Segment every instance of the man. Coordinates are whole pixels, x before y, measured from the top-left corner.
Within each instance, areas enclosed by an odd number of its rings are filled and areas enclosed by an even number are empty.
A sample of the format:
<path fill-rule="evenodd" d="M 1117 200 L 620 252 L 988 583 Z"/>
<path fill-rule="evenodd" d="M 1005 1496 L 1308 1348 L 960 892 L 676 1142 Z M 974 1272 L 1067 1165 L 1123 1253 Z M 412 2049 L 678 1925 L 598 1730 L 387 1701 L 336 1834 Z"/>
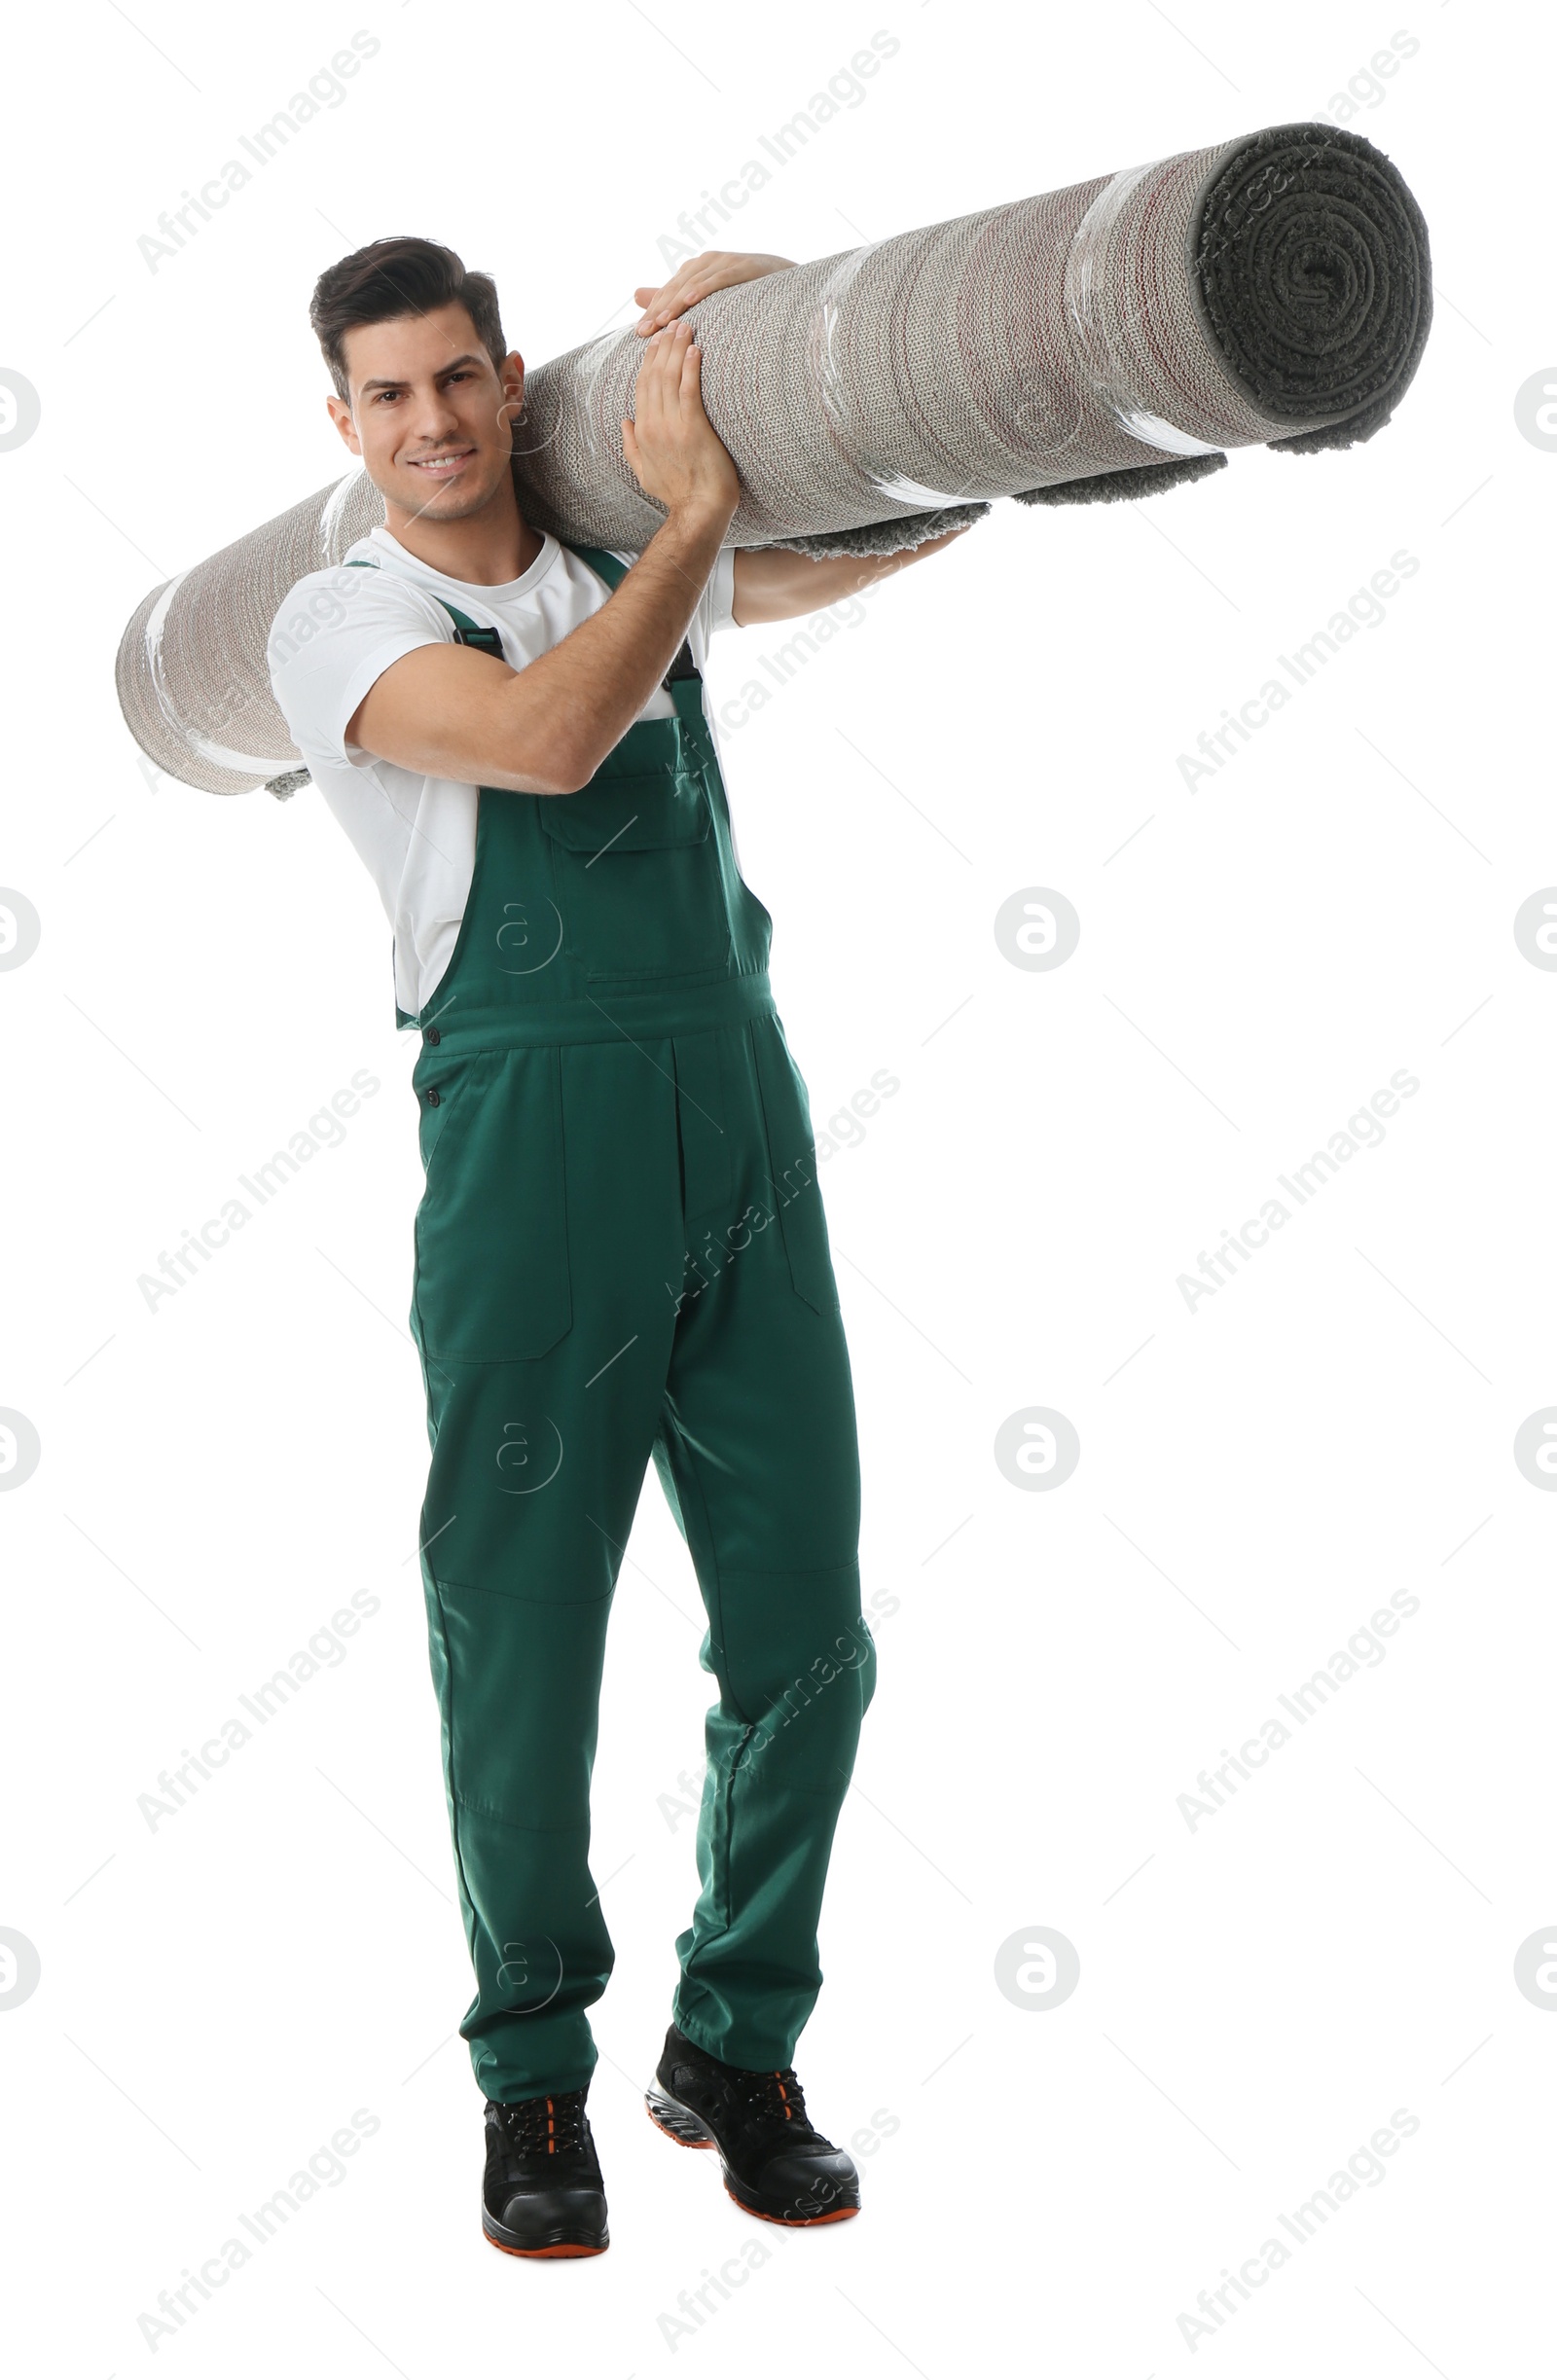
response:
<path fill-rule="evenodd" d="M 287 596 L 270 639 L 272 683 L 311 776 L 376 877 L 393 926 L 398 1024 L 422 1035 L 415 1071 L 426 1186 L 416 1218 L 413 1326 L 424 1368 L 432 1457 L 420 1540 L 459 1896 L 478 1987 L 462 2026 L 487 2101 L 486 2237 L 521 2256 L 593 2254 L 608 2244 L 604 2192 L 584 2103 L 596 2056 L 587 2014 L 613 1964 L 588 1859 L 590 1780 L 609 1602 L 650 1456 L 694 1560 L 709 1622 L 701 1657 L 720 1688 L 707 1721 L 697 1902 L 648 2111 L 672 2140 L 717 2147 L 729 2192 L 752 2214 L 794 2224 L 829 2221 L 858 2210 L 856 2170 L 809 2121 L 790 2059 L 819 1987 L 815 1929 L 832 1837 L 875 1676 L 857 1571 L 859 1481 L 851 1381 L 801 1081 L 787 1051 L 767 977 L 771 918 L 741 878 L 699 672 L 712 629 L 803 615 L 914 558 L 824 559 L 724 548 L 740 483 L 703 407 L 687 305 L 784 260 L 704 257 L 638 300 L 645 346 L 623 454 L 666 521 L 638 557 L 570 549 L 523 520 L 509 459 L 524 402 L 524 359 L 505 347 L 493 284 L 433 242 L 396 237 L 350 255 L 320 277 L 310 314 L 336 386 L 329 413 L 385 500 L 386 524 Z"/>

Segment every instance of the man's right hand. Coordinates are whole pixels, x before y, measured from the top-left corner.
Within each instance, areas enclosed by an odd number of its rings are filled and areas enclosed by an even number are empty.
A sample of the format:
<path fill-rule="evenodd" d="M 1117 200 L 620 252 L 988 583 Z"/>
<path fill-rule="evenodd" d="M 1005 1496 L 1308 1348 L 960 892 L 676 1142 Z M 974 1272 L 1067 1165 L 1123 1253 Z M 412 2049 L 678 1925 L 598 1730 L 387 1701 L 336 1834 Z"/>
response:
<path fill-rule="evenodd" d="M 696 521 L 700 526 L 717 521 L 721 536 L 741 498 L 741 484 L 734 462 L 707 418 L 701 397 L 701 350 L 694 342 L 692 325 L 684 319 L 649 337 L 636 380 L 634 418 L 622 421 L 624 456 L 647 495 L 671 516 Z"/>

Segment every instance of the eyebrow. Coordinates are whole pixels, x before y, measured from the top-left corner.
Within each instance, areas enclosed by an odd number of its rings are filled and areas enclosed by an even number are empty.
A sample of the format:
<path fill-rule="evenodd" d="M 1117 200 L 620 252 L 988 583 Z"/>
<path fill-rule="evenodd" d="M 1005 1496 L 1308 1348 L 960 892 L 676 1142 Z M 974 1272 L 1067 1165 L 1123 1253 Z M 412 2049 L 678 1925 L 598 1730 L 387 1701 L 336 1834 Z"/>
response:
<path fill-rule="evenodd" d="M 364 394 L 382 389 L 409 386 L 409 382 L 403 379 L 371 379 L 361 383 L 359 393 Z M 457 357 L 442 369 L 435 377 L 440 379 L 463 366 L 479 363 L 484 359 L 474 351 Z"/>

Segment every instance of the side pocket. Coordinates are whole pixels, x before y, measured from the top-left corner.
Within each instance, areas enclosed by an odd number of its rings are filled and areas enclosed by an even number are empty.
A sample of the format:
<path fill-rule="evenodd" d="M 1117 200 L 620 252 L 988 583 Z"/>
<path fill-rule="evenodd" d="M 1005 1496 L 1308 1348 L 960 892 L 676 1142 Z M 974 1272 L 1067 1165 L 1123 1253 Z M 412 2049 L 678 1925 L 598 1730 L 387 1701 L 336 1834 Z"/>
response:
<path fill-rule="evenodd" d="M 815 1138 L 804 1082 L 791 1057 L 777 1018 L 759 1017 L 748 1028 L 754 1057 L 770 1167 L 770 1188 L 778 1209 L 793 1288 L 818 1315 L 836 1315 L 840 1309 L 815 1165 Z"/>
<path fill-rule="evenodd" d="M 418 1102 L 418 1150 L 425 1179 L 430 1178 L 433 1153 L 451 1115 L 461 1085 L 467 1080 L 467 1071 L 472 1062 L 467 1060 L 443 1068 L 436 1073 L 419 1064 L 413 1079 Z"/>
<path fill-rule="evenodd" d="M 545 1352 L 571 1328 L 571 1314 L 559 1049 L 537 1047 L 482 1052 L 457 1062 L 442 1081 L 431 1131 L 423 1101 L 422 1150 L 427 1179 L 416 1219 L 414 1318 L 423 1356 L 455 1361 L 496 1363 L 532 1358 Z"/>

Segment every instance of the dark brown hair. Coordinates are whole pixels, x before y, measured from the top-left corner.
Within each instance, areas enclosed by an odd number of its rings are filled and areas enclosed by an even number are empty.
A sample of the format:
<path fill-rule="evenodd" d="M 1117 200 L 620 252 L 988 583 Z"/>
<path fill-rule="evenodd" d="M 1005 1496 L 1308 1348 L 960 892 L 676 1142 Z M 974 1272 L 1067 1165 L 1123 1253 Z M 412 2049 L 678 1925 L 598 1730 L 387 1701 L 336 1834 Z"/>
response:
<path fill-rule="evenodd" d="M 454 302 L 465 307 L 484 345 L 499 372 L 506 353 L 495 285 L 487 273 L 468 271 L 453 250 L 420 237 L 399 236 L 380 239 L 345 257 L 320 275 L 310 302 L 309 316 L 340 397 L 349 394 L 343 340 L 349 328 L 425 313 Z"/>

